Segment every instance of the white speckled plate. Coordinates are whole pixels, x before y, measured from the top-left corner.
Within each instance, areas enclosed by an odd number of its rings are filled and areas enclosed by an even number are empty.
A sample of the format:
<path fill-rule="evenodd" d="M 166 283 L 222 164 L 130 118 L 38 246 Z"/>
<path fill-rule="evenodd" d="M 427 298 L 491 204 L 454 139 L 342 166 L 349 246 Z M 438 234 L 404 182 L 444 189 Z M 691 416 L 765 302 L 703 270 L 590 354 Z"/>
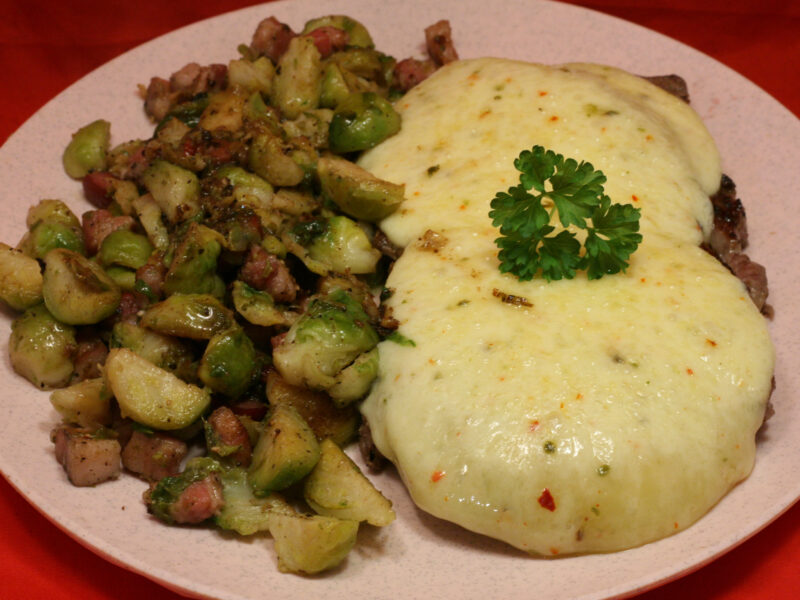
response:
<path fill-rule="evenodd" d="M 774 417 L 760 445 L 755 472 L 697 524 L 669 539 L 621 553 L 557 559 L 532 559 L 504 545 L 437 520 L 415 509 L 397 477 L 389 472 L 375 479 L 397 507 L 398 521 L 386 530 L 363 530 L 357 547 L 341 570 L 323 577 L 305 578 L 278 574 L 268 536 L 243 541 L 205 529 L 167 528 L 147 517 L 140 500 L 144 485 L 130 476 L 94 489 L 72 488 L 54 459 L 48 432 L 57 419 L 46 397 L 10 371 L 6 349 L 11 313 L 0 319 L 4 398 L 0 406 L 0 468 L 9 482 L 59 526 L 103 556 L 186 594 L 231 599 L 324 597 L 328 600 L 351 598 L 529 598 L 531 581 L 542 598 L 603 598 L 631 594 L 666 581 L 706 563 L 764 527 L 800 497 L 800 406 L 791 395 L 800 385 L 796 359 L 800 329 L 796 299 L 800 292 L 796 249 L 800 225 L 792 199 L 800 184 L 800 122 L 755 85 L 708 57 L 667 38 L 628 23 L 572 6 L 526 0 L 390 0 L 333 0 L 325 2 L 299 0 L 242 10 L 184 28 L 117 58 L 66 90 L 42 109 L 0 148 L 0 239 L 14 244 L 23 233 L 26 207 L 40 198 L 59 197 L 80 213 L 86 209 L 79 185 L 65 177 L 59 159 L 72 131 L 98 117 L 111 120 L 114 142 L 150 135 L 135 88 L 153 75 L 165 76 L 190 61 L 225 62 L 236 54 L 236 44 L 249 40 L 256 23 L 270 13 L 298 28 L 312 15 L 349 13 L 366 23 L 381 49 L 398 57 L 422 54 L 423 27 L 441 18 L 450 18 L 461 57 L 496 55 L 543 62 L 591 61 L 613 64 L 640 74 L 680 73 L 688 82 L 693 102 L 720 144 L 725 171 L 734 178 L 749 211 L 752 257 L 768 266 L 775 317 L 771 327 L 778 353 Z"/>

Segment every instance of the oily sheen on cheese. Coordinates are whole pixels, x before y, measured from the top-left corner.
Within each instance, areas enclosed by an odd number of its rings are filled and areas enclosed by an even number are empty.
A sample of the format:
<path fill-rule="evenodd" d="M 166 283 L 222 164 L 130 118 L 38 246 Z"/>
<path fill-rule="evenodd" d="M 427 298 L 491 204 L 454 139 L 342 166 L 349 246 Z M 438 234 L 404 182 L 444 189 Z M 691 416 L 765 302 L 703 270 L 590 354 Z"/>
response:
<path fill-rule="evenodd" d="M 712 227 L 712 213 L 708 197 L 720 184 L 720 167 L 716 147 L 698 117 L 686 104 L 643 80 L 613 68 L 579 63 L 553 67 L 496 59 L 478 59 L 450 64 L 407 94 L 397 105 L 403 119 L 402 131 L 365 155 L 360 163 L 381 178 L 406 184 L 406 203 L 380 225 L 392 241 L 406 248 L 386 283 L 395 292 L 389 301 L 401 334 L 415 345 L 382 342 L 379 377 L 362 409 L 378 449 L 395 463 L 415 502 L 426 511 L 525 550 L 546 555 L 620 550 L 665 537 L 692 524 L 753 469 L 756 432 L 762 422 L 773 370 L 773 351 L 764 321 L 741 283 L 699 246 Z M 493 194 L 518 183 L 513 158 L 536 144 L 593 165 L 607 175 L 606 191 L 613 201 L 641 206 L 643 242 L 624 273 L 589 282 L 581 273 L 574 280 L 521 282 L 499 272 L 494 230 L 487 215 Z"/>

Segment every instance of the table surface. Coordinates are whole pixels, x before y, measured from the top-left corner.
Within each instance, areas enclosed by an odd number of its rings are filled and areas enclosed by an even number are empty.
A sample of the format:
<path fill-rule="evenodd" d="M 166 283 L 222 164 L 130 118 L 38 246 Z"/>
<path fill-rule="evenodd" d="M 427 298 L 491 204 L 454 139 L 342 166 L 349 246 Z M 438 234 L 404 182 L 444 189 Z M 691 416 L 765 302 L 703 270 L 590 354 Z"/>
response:
<path fill-rule="evenodd" d="M 12 1 L 0 2 L 0 71 L 6 85 L 0 98 L 0 144 L 48 100 L 101 64 L 146 41 L 183 25 L 258 2 L 243 0 L 182 0 L 160 1 L 84 0 L 74 3 L 40 0 Z M 800 111 L 800 3 L 777 0 L 649 0 L 576 0 L 571 2 L 625 19 L 678 39 L 731 67 L 761 87 L 797 115 Z M 138 575 L 105 561 L 71 539 L 30 506 L 4 479 L 0 477 L 0 521 L 4 529 L 0 541 L 0 597 L 57 600 L 71 598 L 124 600 L 145 597 L 151 600 L 175 599 L 181 597 Z M 636 597 L 640 600 L 665 600 L 679 597 L 685 600 L 781 600 L 798 597 L 800 582 L 800 504 L 796 505 L 763 531 L 719 559 L 688 576 Z"/>

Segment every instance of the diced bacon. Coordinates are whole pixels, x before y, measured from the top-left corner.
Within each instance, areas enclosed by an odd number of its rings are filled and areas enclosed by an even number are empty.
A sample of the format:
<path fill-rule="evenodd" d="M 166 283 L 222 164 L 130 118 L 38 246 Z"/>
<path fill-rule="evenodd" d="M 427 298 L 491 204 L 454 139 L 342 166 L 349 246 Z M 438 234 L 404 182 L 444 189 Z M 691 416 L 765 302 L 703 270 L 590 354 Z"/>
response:
<path fill-rule="evenodd" d="M 167 114 L 172 104 L 172 94 L 170 90 L 170 82 L 160 77 L 152 77 L 145 92 L 144 104 L 145 112 L 156 121 L 162 120 Z"/>
<path fill-rule="evenodd" d="M 403 91 L 408 91 L 432 74 L 436 70 L 436 66 L 432 60 L 421 61 L 413 58 L 408 58 L 398 62 L 394 70 L 397 86 Z"/>
<path fill-rule="evenodd" d="M 121 469 L 120 464 L 120 443 L 115 439 L 95 437 L 92 431 L 86 429 L 62 425 L 53 430 L 51 434 L 51 439 L 55 445 L 55 454 L 58 461 L 64 468 L 71 483 L 76 486 L 93 486 L 97 484 L 117 477 Z"/>
<path fill-rule="evenodd" d="M 122 453 L 122 461 L 125 468 L 149 481 L 158 481 L 164 477 L 178 475 L 181 461 L 186 457 L 188 450 L 186 443 L 166 434 L 160 433 L 149 435 L 140 431 L 134 430 Z"/>
<path fill-rule="evenodd" d="M 189 524 L 200 523 L 210 518 L 218 513 L 224 505 L 223 488 L 217 475 L 213 473 L 202 479 L 189 485 L 171 507 L 170 512 L 175 522 Z"/>
<path fill-rule="evenodd" d="M 108 351 L 107 347 L 99 337 L 91 337 L 86 339 L 78 341 L 77 347 L 73 357 L 74 369 L 77 377 L 80 381 L 87 379 L 97 378 L 102 376 L 100 367 L 104 364 Z"/>
<path fill-rule="evenodd" d="M 347 32 L 341 29 L 330 26 L 324 26 L 311 31 L 308 35 L 313 41 L 322 58 L 326 58 L 334 52 L 342 50 L 347 46 L 349 40 L 349 36 Z"/>
<path fill-rule="evenodd" d="M 440 66 L 458 60 L 458 55 L 453 45 L 451 28 L 448 20 L 441 20 L 425 29 L 426 42 L 428 53 L 435 65 Z"/>
<path fill-rule="evenodd" d="M 142 294 L 129 291 L 122 291 L 121 298 L 115 316 L 117 321 L 121 321 L 136 324 L 138 321 L 138 314 L 148 303 L 147 298 Z"/>
<path fill-rule="evenodd" d="M 130 216 L 114 216 L 107 210 L 103 209 L 99 209 L 95 211 L 88 211 L 82 215 L 82 226 L 87 253 L 90 255 L 96 254 L 105 238 L 111 233 L 119 229 L 126 229 L 131 230 L 135 224 L 135 220 Z"/>
<path fill-rule="evenodd" d="M 83 178 L 82 183 L 85 197 L 91 204 L 101 209 L 106 209 L 112 201 L 113 183 L 117 180 L 109 172 L 91 172 Z"/>
<path fill-rule="evenodd" d="M 222 64 L 214 64 L 203 66 L 193 62 L 186 65 L 171 75 L 169 83 L 171 93 L 179 94 L 179 98 L 188 98 L 200 93 L 208 92 L 213 89 L 223 89 L 227 82 L 227 66 Z"/>
<path fill-rule="evenodd" d="M 249 417 L 255 421 L 261 421 L 266 414 L 268 408 L 267 404 L 255 399 L 248 399 L 230 405 L 230 408 L 236 415 Z"/>
<path fill-rule="evenodd" d="M 258 25 L 252 39 L 250 47 L 256 54 L 266 56 L 276 63 L 287 49 L 290 42 L 296 35 L 289 26 L 278 21 L 273 15 L 261 21 Z"/>
<path fill-rule="evenodd" d="M 260 246 L 252 244 L 250 251 L 240 272 L 241 279 L 251 287 L 268 292 L 276 302 L 291 302 L 295 300 L 299 287 L 285 263 L 277 257 L 269 253 Z"/>
<path fill-rule="evenodd" d="M 213 431 L 215 440 L 210 446 L 209 450 L 232 459 L 235 463 L 244 466 L 249 466 L 251 460 L 252 448 L 247 430 L 232 410 L 225 406 L 221 406 L 212 412 L 206 421 Z M 237 449 L 231 452 L 233 448 Z"/>
<path fill-rule="evenodd" d="M 136 270 L 136 279 L 145 283 L 149 288 L 154 298 L 160 298 L 167 269 L 163 261 L 161 253 L 155 252 L 149 257 L 147 262 Z"/>

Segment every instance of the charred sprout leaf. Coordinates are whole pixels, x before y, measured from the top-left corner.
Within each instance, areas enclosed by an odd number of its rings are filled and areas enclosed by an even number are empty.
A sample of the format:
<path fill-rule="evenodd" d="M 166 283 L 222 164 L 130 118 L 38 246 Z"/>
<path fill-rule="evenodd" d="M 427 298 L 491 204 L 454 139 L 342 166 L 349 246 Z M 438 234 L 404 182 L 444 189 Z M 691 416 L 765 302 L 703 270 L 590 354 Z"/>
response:
<path fill-rule="evenodd" d="M 548 281 L 574 277 L 578 270 L 586 270 L 589 280 L 626 270 L 628 259 L 643 238 L 638 234 L 640 210 L 630 205 L 613 204 L 603 192 L 604 175 L 587 162 L 578 162 L 536 145 L 531 151 L 523 151 L 514 164 L 521 173 L 520 184 L 496 195 L 491 204 L 490 216 L 502 235 L 495 241 L 499 249 L 500 271 L 513 273 L 521 280 L 530 280 L 539 273 Z M 584 255 L 575 233 L 574 228 L 587 230 Z M 555 227 L 551 223 L 556 215 L 564 229 L 552 236 Z M 546 198 L 553 206 L 549 212 L 543 203 Z"/>

